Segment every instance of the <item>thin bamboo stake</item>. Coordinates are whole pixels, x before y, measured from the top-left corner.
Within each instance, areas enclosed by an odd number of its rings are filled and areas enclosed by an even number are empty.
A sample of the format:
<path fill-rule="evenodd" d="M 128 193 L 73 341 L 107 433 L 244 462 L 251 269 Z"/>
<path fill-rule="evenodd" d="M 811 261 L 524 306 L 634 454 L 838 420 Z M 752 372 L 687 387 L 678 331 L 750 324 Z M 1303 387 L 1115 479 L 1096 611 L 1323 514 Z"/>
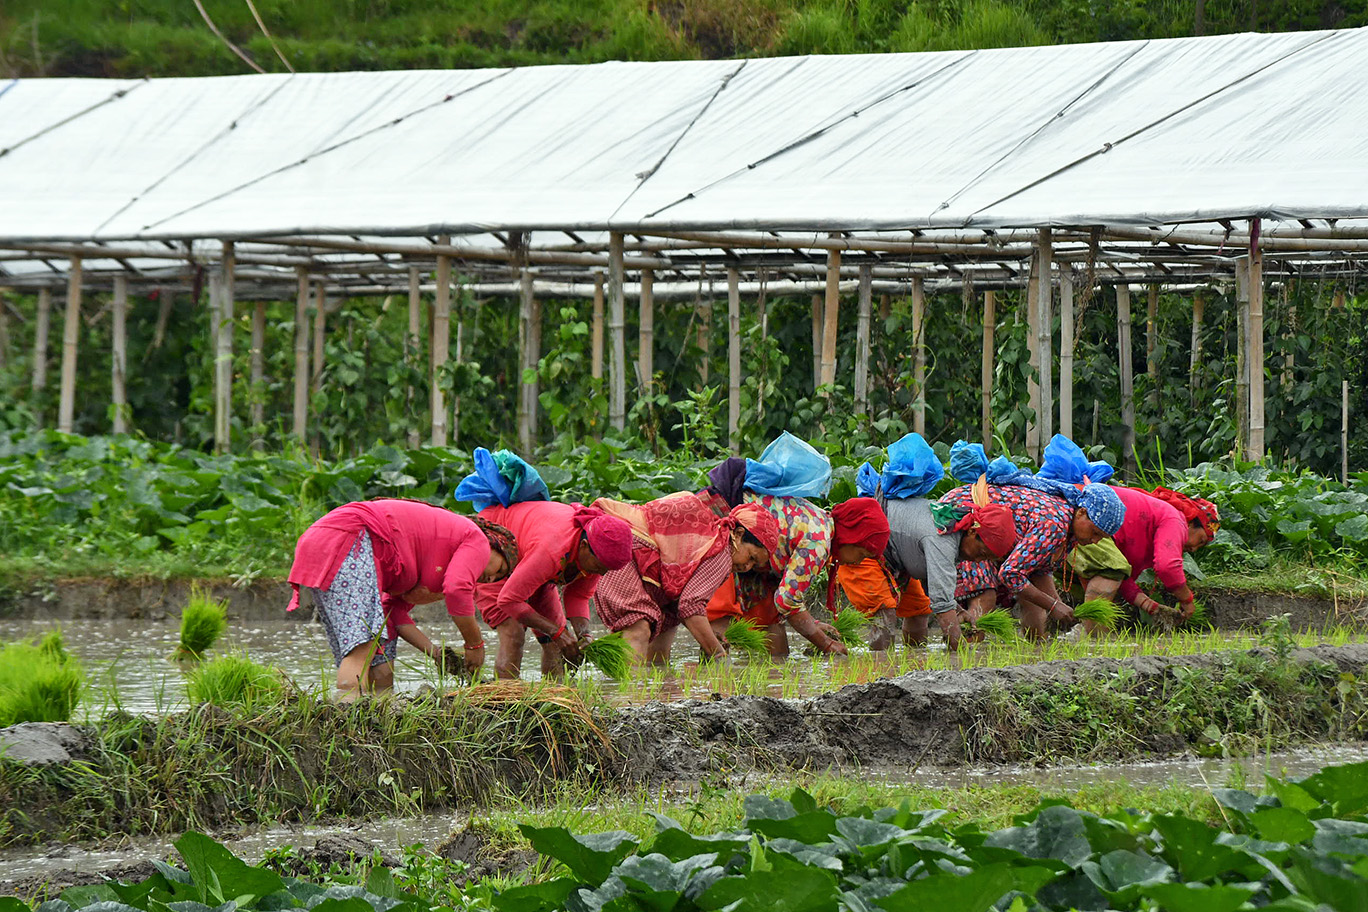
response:
<path fill-rule="evenodd" d="M 608 291 L 608 318 L 610 371 L 609 418 L 611 426 L 618 431 L 625 429 L 626 398 L 625 288 L 624 241 L 621 232 L 611 232 L 610 237 Z"/>
<path fill-rule="evenodd" d="M 654 306 L 653 295 L 654 273 L 650 270 L 644 270 L 641 275 L 639 303 L 638 370 L 640 391 L 643 395 L 649 392 L 654 374 L 653 352 L 654 346 Z"/>
<path fill-rule="evenodd" d="M 1042 446 L 1053 437 L 1053 291 L 1052 270 L 1053 254 L 1051 229 L 1041 228 L 1038 235 L 1039 267 L 1037 274 L 1037 304 L 1039 308 L 1037 319 L 1037 328 L 1039 339 L 1037 348 L 1039 381 L 1038 385 L 1040 406 L 1038 417 L 1039 430 L 1038 445 Z M 1041 459 L 1038 451 L 1035 459 Z"/>
<path fill-rule="evenodd" d="M 311 399 L 321 391 L 321 378 L 324 367 L 326 320 L 326 287 L 321 280 L 315 283 L 315 311 L 313 319 L 313 348 L 311 365 L 312 369 L 310 388 Z"/>
<path fill-rule="evenodd" d="M 728 430 L 729 448 L 734 454 L 739 452 L 740 443 L 739 430 L 740 408 L 741 370 L 740 310 L 739 273 L 735 268 L 728 268 L 728 275 Z"/>
<path fill-rule="evenodd" d="M 1159 286 L 1155 283 L 1147 286 L 1146 366 L 1150 387 L 1148 399 L 1151 415 L 1157 416 L 1159 402 L 1158 320 Z"/>
<path fill-rule="evenodd" d="M 216 316 L 219 321 L 215 365 L 215 450 L 223 454 L 229 451 L 231 444 L 232 391 L 233 365 L 234 293 L 234 242 L 224 242 L 222 258 L 214 276 L 214 287 L 218 294 L 218 306 Z"/>
<path fill-rule="evenodd" d="M 45 389 L 46 381 L 51 312 L 51 291 L 47 288 L 42 288 L 38 291 L 35 324 L 31 389 L 36 393 Z"/>
<path fill-rule="evenodd" d="M 822 295 L 814 293 L 811 297 L 812 331 L 812 337 L 813 387 L 814 391 L 821 386 L 821 367 L 822 335 Z"/>
<path fill-rule="evenodd" d="M 10 343 L 9 320 L 9 310 L 4 294 L 0 291 L 0 371 L 8 367 L 8 362 Z"/>
<path fill-rule="evenodd" d="M 158 290 L 159 309 L 152 340 L 145 355 L 145 362 L 153 351 L 160 349 L 164 342 L 166 330 L 174 307 L 175 291 L 169 287 L 163 287 Z"/>
<path fill-rule="evenodd" d="M 1074 359 L 1074 284 L 1072 270 L 1063 266 L 1060 270 L 1060 306 L 1061 324 L 1060 337 L 1059 432 L 1068 438 L 1073 439 L 1073 381 Z"/>
<path fill-rule="evenodd" d="M 858 300 L 857 335 L 854 384 L 854 401 L 856 413 L 860 415 L 867 415 L 869 408 L 868 383 L 870 348 L 870 331 L 872 300 L 872 267 L 863 264 L 860 268 Z"/>
<path fill-rule="evenodd" d="M 1342 458 L 1341 474 L 1343 483 L 1347 485 L 1349 480 L 1349 381 L 1345 378 L 1342 382 L 1341 412 L 1342 420 L 1341 438 Z"/>
<path fill-rule="evenodd" d="M 128 281 L 126 275 L 117 275 L 114 280 L 112 307 L 111 346 L 111 383 L 113 414 L 113 434 L 125 434 L 128 429 L 128 410 L 126 386 L 127 356 L 127 337 L 126 333 L 128 298 Z"/>
<path fill-rule="evenodd" d="M 464 310 L 459 296 L 456 300 L 455 312 L 456 326 L 454 360 L 457 365 L 463 364 L 464 358 L 465 340 L 464 336 L 465 332 Z M 454 395 L 453 400 L 451 422 L 451 442 L 453 447 L 460 447 L 460 420 L 462 401 L 460 395 Z"/>
<path fill-rule="evenodd" d="M 1250 381 L 1249 360 L 1249 265 L 1247 256 L 1236 258 L 1237 333 L 1236 382 L 1236 429 L 1234 449 L 1235 459 L 1247 459 L 1247 442 L 1249 434 L 1249 385 Z"/>
<path fill-rule="evenodd" d="M 912 302 L 913 379 L 914 394 L 913 407 L 913 429 L 916 433 L 924 435 L 926 431 L 926 401 L 925 378 L 926 365 L 925 344 L 925 329 L 926 299 L 923 281 L 919 276 L 912 280 L 911 296 Z"/>
<path fill-rule="evenodd" d="M 827 253 L 826 289 L 825 298 L 825 316 L 822 339 L 821 372 L 820 385 L 829 389 L 825 396 L 830 397 L 829 388 L 835 383 L 840 295 L 839 287 L 841 255 L 839 251 L 831 250 Z"/>
<path fill-rule="evenodd" d="M 250 384 L 252 397 L 250 407 L 250 422 L 253 428 L 253 447 L 261 447 L 263 443 L 262 431 L 264 424 L 264 356 L 266 309 L 266 301 L 258 300 L 254 306 L 251 328 L 250 369 Z"/>
<path fill-rule="evenodd" d="M 1190 351 L 1190 376 L 1189 383 L 1190 403 L 1195 405 L 1198 383 L 1198 372 L 1201 361 L 1201 337 L 1204 315 L 1205 297 L 1201 291 L 1196 291 L 1193 297 L 1193 312 Z"/>
<path fill-rule="evenodd" d="M 534 375 L 529 383 L 527 379 L 530 370 L 534 374 L 540 356 L 537 304 L 534 292 L 534 276 L 528 268 L 522 268 L 520 275 L 520 297 L 519 334 L 521 360 L 518 386 L 520 394 L 517 420 L 519 445 L 523 453 L 530 455 L 535 435 L 537 400 L 537 382 Z"/>
<path fill-rule="evenodd" d="M 415 266 L 410 266 L 408 272 L 408 323 L 405 341 L 405 359 L 411 370 L 417 370 L 421 362 L 420 347 L 421 317 L 421 270 Z M 413 449 L 421 445 L 421 433 L 414 416 L 415 387 L 411 381 L 406 384 L 406 395 L 407 409 L 411 422 L 407 435 L 408 446 Z"/>
<path fill-rule="evenodd" d="M 294 336 L 294 353 L 295 357 L 294 372 L 292 433 L 299 440 L 305 440 L 309 398 L 309 354 L 308 343 L 310 331 L 308 309 L 310 294 L 308 273 L 306 268 L 300 267 L 296 268 L 297 285 Z"/>
<path fill-rule="evenodd" d="M 1026 426 L 1025 443 L 1027 454 L 1033 460 L 1039 461 L 1041 445 L 1039 350 L 1040 341 L 1039 318 L 1040 262 L 1038 249 L 1031 256 L 1027 283 L 1026 304 L 1028 353 L 1031 372 L 1027 379 L 1028 406 L 1031 416 Z"/>
<path fill-rule="evenodd" d="M 1262 274 L 1262 253 L 1256 240 L 1251 243 L 1249 259 L 1249 284 L 1250 298 L 1249 321 L 1250 355 L 1250 413 L 1248 458 L 1261 461 L 1265 455 L 1264 345 L 1263 330 L 1263 316 L 1264 292 Z M 1251 222 L 1251 237 L 1257 237 L 1258 220 L 1254 218 Z"/>
<path fill-rule="evenodd" d="M 1124 429 L 1122 458 L 1128 477 L 1134 477 L 1136 440 L 1131 335 L 1132 328 L 1130 287 L 1124 284 L 1116 286 L 1118 325 L 1118 359 L 1120 374 L 1120 387 L 1122 422 Z"/>
<path fill-rule="evenodd" d="M 436 289 L 433 308 L 432 367 L 430 391 L 431 413 L 431 446 L 446 446 L 448 437 L 448 417 L 445 393 L 441 385 L 441 373 L 450 356 L 451 258 L 443 255 L 438 257 L 436 263 Z M 450 239 L 444 236 L 439 239 L 439 245 L 446 246 Z"/>
<path fill-rule="evenodd" d="M 700 351 L 700 386 L 705 388 L 708 384 L 710 375 L 711 351 L 711 330 L 713 307 L 711 298 L 698 302 L 696 313 L 696 343 Z"/>
<path fill-rule="evenodd" d="M 991 452 L 993 443 L 992 400 L 994 379 L 996 311 L 995 304 L 995 291 L 987 289 L 984 293 L 984 305 L 981 384 L 982 388 L 981 429 L 982 442 L 986 452 Z"/>
<path fill-rule="evenodd" d="M 591 330 L 591 377 L 595 380 L 600 380 L 603 375 L 604 315 L 604 274 L 600 271 L 594 271 L 594 287 Z"/>

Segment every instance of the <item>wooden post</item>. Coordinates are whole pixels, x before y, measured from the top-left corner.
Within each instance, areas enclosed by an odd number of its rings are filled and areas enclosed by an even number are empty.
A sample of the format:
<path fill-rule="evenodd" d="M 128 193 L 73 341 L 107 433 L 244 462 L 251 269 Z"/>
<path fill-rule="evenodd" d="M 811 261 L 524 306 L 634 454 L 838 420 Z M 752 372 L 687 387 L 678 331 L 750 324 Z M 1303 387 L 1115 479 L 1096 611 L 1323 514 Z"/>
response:
<path fill-rule="evenodd" d="M 411 369 L 416 370 L 421 363 L 420 348 L 421 314 L 421 273 L 418 267 L 410 266 L 408 272 L 408 324 L 405 342 L 405 359 Z M 407 436 L 407 440 L 409 448 L 417 448 L 421 443 L 421 433 L 414 414 L 415 389 L 411 381 L 406 385 L 406 400 L 411 423 Z"/>
<path fill-rule="evenodd" d="M 1043 448 L 1053 436 L 1053 388 L 1053 324 L 1052 233 L 1050 228 L 1040 228 L 1038 234 L 1038 279 L 1037 302 L 1039 309 L 1037 320 L 1038 342 L 1037 346 L 1039 382 L 1038 445 Z M 1041 457 L 1039 450 L 1035 456 L 1038 461 Z"/>
<path fill-rule="evenodd" d="M 1345 378 L 1342 382 L 1342 400 L 1341 405 L 1342 425 L 1341 436 L 1342 458 L 1341 476 L 1344 484 L 1348 485 L 1349 462 L 1349 381 Z"/>
<path fill-rule="evenodd" d="M 1122 458 L 1128 477 L 1132 477 L 1135 469 L 1135 410 L 1133 384 L 1133 370 L 1131 340 L 1131 309 L 1130 286 L 1119 283 L 1116 287 L 1118 322 L 1118 359 L 1120 375 L 1121 414 L 1124 429 Z"/>
<path fill-rule="evenodd" d="M 1157 417 L 1159 406 L 1159 390 L 1158 323 L 1159 286 L 1151 283 L 1147 289 L 1147 318 L 1146 367 L 1150 385 L 1150 389 L 1148 398 L 1151 415 Z"/>
<path fill-rule="evenodd" d="M 811 298 L 813 354 L 813 385 L 814 391 L 821 385 L 821 374 L 822 328 L 823 324 L 822 315 L 822 296 L 814 293 Z"/>
<path fill-rule="evenodd" d="M 520 394 L 517 420 L 519 445 L 523 453 L 530 456 L 535 436 L 538 384 L 534 375 L 530 383 L 526 379 L 529 371 L 535 371 L 538 363 L 540 351 L 539 315 L 534 290 L 534 277 L 530 269 L 523 267 L 520 272 L 520 338 L 521 368 L 518 382 Z"/>
<path fill-rule="evenodd" d="M 913 369 L 914 398 L 913 403 L 913 429 L 916 433 L 924 435 L 926 431 L 925 348 L 925 326 L 926 300 L 923 279 L 919 276 L 913 278 L 911 290 L 912 305 Z"/>
<path fill-rule="evenodd" d="M 215 274 L 211 292 L 216 289 L 218 298 L 216 317 L 218 321 L 217 343 L 215 365 L 215 450 L 223 454 L 229 451 L 231 443 L 234 306 L 234 242 L 224 242 L 221 262 Z"/>
<path fill-rule="evenodd" d="M 710 374 L 711 350 L 711 329 L 713 306 L 710 296 L 708 299 L 699 302 L 696 312 L 696 343 L 700 351 L 700 388 L 708 385 Z"/>
<path fill-rule="evenodd" d="M 127 355 L 127 342 L 126 331 L 128 296 L 128 281 L 126 275 L 117 275 L 114 279 L 112 306 L 111 343 L 111 383 L 113 414 L 113 434 L 123 434 L 128 432 L 128 411 L 126 387 Z"/>
<path fill-rule="evenodd" d="M 252 395 L 250 407 L 250 422 L 254 430 L 254 446 L 259 447 L 263 445 L 262 430 L 264 423 L 264 356 L 266 309 L 266 301 L 259 300 L 255 303 L 251 327 L 250 380 Z"/>
<path fill-rule="evenodd" d="M 82 264 L 79 257 L 71 257 L 70 262 L 66 307 L 64 318 L 63 347 L 60 386 L 58 420 L 58 430 L 63 433 L 73 433 L 76 375 L 79 340 L 80 314 L 82 287 Z"/>
<path fill-rule="evenodd" d="M 987 289 L 984 293 L 984 304 L 981 383 L 982 389 L 981 428 L 982 442 L 986 452 L 991 452 L 993 442 L 992 401 L 994 378 L 996 313 L 995 304 L 995 291 Z"/>
<path fill-rule="evenodd" d="M 432 367 L 430 391 L 431 413 L 431 446 L 446 446 L 448 437 L 448 417 L 445 395 L 440 382 L 440 371 L 450 358 L 451 257 L 440 254 L 436 259 L 435 294 L 434 298 L 432 348 Z M 446 246 L 450 244 L 449 236 L 439 236 L 439 244 Z"/>
<path fill-rule="evenodd" d="M 1249 297 L 1250 381 L 1249 392 L 1250 412 L 1248 458 L 1262 462 L 1265 456 L 1264 344 L 1263 321 L 1264 293 L 1262 275 L 1262 255 L 1257 243 L 1258 220 L 1251 221 L 1251 236 L 1255 238 L 1251 245 L 1249 260 Z"/>
<path fill-rule="evenodd" d="M 465 328 L 463 298 L 458 295 L 455 299 L 455 313 L 456 327 L 454 360 L 457 365 L 463 364 L 465 348 Z M 451 444 L 454 448 L 460 446 L 460 421 L 462 401 L 460 395 L 454 395 L 451 412 Z"/>
<path fill-rule="evenodd" d="M 1189 390 L 1190 404 L 1195 404 L 1198 385 L 1197 378 L 1199 367 L 1201 363 L 1201 334 L 1204 315 L 1205 298 L 1201 290 L 1194 292 L 1191 339 L 1190 348 L 1190 369 Z"/>
<path fill-rule="evenodd" d="M 608 314 L 609 348 L 609 379 L 610 383 L 609 400 L 609 418 L 611 426 L 618 431 L 625 429 L 625 415 L 626 383 L 624 238 L 620 232 L 612 232 L 609 239 Z"/>
<path fill-rule="evenodd" d="M 603 374 L 604 312 L 604 276 L 602 271 L 594 271 L 594 288 L 591 330 L 591 377 L 595 380 L 601 379 Z"/>
<path fill-rule="evenodd" d="M 741 375 L 740 305 L 739 274 L 735 268 L 728 268 L 728 425 L 729 447 L 733 453 L 738 453 L 740 445 L 739 431 Z"/>
<path fill-rule="evenodd" d="M 51 291 L 45 287 L 38 292 L 33 351 L 33 359 L 31 389 L 36 393 L 45 389 L 46 381 L 51 312 Z"/>
<path fill-rule="evenodd" d="M 0 292 L 0 370 L 7 369 L 10 344 L 9 321 L 9 312 L 4 293 Z"/>
<path fill-rule="evenodd" d="M 1072 269 L 1063 265 L 1060 270 L 1060 288 L 1061 296 L 1060 313 L 1061 317 L 1059 403 L 1059 433 L 1073 439 L 1073 379 L 1074 357 L 1074 285 Z"/>
<path fill-rule="evenodd" d="M 653 357 L 654 337 L 653 270 L 644 270 L 641 275 L 639 307 L 638 373 L 641 392 L 645 394 L 650 391 L 654 373 Z"/>
<path fill-rule="evenodd" d="M 1249 270 L 1248 257 L 1237 257 L 1235 271 L 1236 278 L 1237 316 L 1236 398 L 1235 406 L 1236 428 L 1234 451 L 1235 459 L 1248 459 L 1247 442 L 1249 434 L 1249 316 Z"/>
<path fill-rule="evenodd" d="M 825 301 L 825 316 L 822 334 L 820 385 L 828 388 L 835 382 L 840 294 L 839 287 L 841 254 L 836 250 L 830 250 L 827 255 Z"/>
<path fill-rule="evenodd" d="M 321 391 L 321 375 L 324 368 L 326 317 L 326 287 L 321 280 L 315 283 L 315 312 L 313 320 L 313 338 L 312 369 L 310 389 L 311 398 Z"/>
<path fill-rule="evenodd" d="M 1035 461 L 1040 459 L 1040 381 L 1038 369 L 1039 363 L 1039 253 L 1038 249 L 1031 255 L 1026 296 L 1028 360 L 1032 370 L 1027 380 L 1028 407 L 1032 416 L 1028 421 L 1025 433 L 1025 444 L 1028 456 Z"/>
<path fill-rule="evenodd" d="M 870 349 L 870 330 L 872 303 L 872 266 L 862 265 L 859 271 L 857 338 L 854 383 L 854 403 L 856 414 L 867 415 L 869 410 L 868 381 Z"/>
<path fill-rule="evenodd" d="M 292 433 L 298 440 L 305 439 L 309 397 L 309 322 L 308 309 L 310 288 L 307 269 L 301 266 L 296 268 L 297 286 L 294 337 L 294 351 L 295 357 L 294 376 Z"/>

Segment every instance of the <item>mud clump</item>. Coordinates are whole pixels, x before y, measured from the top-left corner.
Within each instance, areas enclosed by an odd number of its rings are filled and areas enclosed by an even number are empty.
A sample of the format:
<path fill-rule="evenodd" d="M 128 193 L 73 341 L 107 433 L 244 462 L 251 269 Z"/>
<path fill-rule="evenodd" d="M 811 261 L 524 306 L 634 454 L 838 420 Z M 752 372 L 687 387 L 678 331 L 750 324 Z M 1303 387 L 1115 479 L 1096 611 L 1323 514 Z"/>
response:
<path fill-rule="evenodd" d="M 434 854 L 448 861 L 462 862 L 469 866 L 467 872 L 456 881 L 461 886 L 492 876 L 504 876 L 515 877 L 527 871 L 538 860 L 537 852 L 507 844 L 492 830 L 480 824 L 472 823 L 452 833 L 434 848 Z"/>

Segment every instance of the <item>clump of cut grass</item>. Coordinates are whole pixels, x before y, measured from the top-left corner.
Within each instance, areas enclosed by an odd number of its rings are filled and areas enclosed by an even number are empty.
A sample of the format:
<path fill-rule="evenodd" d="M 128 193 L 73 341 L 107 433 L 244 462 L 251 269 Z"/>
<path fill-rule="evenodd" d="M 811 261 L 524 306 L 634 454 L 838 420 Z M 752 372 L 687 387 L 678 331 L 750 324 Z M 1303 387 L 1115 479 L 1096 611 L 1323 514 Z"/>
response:
<path fill-rule="evenodd" d="M 257 663 L 244 655 L 224 655 L 198 665 L 187 674 L 186 688 L 188 700 L 193 704 L 209 703 L 221 706 L 249 706 L 279 702 L 285 694 L 285 681 L 277 669 Z"/>
<path fill-rule="evenodd" d="M 859 645 L 863 643 L 863 632 L 870 622 L 868 617 L 857 609 L 849 607 L 840 611 L 833 617 L 832 625 L 837 632 L 838 639 L 847 646 Z"/>
<path fill-rule="evenodd" d="M 1015 620 L 1007 611 L 1000 609 L 994 609 L 985 613 L 974 622 L 975 628 L 983 631 L 1000 640 L 1011 641 L 1017 639 L 1017 625 Z"/>
<path fill-rule="evenodd" d="M 180 641 L 171 658 L 180 661 L 200 661 L 205 652 L 215 644 L 227 628 L 227 602 L 215 599 L 207 592 L 196 587 L 182 613 L 181 622 Z"/>
<path fill-rule="evenodd" d="M 752 659 L 763 659 L 769 657 L 768 637 L 752 620 L 737 617 L 733 619 L 725 630 L 724 637 L 729 646 L 744 653 Z"/>
<path fill-rule="evenodd" d="M 26 722 L 69 722 L 80 701 L 86 682 L 84 668 L 64 651 L 59 630 L 43 637 L 40 645 L 22 642 L 0 645 L 0 727 Z"/>
<path fill-rule="evenodd" d="M 1081 621 L 1089 621 L 1101 627 L 1109 629 L 1114 628 L 1122 617 L 1121 609 L 1112 600 L 1104 598 L 1086 600 L 1074 609 L 1074 617 Z"/>
<path fill-rule="evenodd" d="M 634 651 L 620 633 L 615 632 L 589 641 L 581 648 L 585 659 L 593 664 L 607 677 L 621 681 L 629 678 L 634 664 Z"/>

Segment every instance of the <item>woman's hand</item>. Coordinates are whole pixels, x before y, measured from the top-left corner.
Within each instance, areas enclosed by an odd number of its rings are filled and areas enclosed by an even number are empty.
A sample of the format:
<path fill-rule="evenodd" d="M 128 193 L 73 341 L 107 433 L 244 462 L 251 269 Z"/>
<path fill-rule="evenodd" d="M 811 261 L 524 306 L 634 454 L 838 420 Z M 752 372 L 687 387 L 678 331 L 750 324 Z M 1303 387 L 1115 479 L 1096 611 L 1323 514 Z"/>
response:
<path fill-rule="evenodd" d="M 552 642 L 559 647 L 566 660 L 572 662 L 581 659 L 581 644 L 572 628 L 567 625 L 553 638 Z"/>

